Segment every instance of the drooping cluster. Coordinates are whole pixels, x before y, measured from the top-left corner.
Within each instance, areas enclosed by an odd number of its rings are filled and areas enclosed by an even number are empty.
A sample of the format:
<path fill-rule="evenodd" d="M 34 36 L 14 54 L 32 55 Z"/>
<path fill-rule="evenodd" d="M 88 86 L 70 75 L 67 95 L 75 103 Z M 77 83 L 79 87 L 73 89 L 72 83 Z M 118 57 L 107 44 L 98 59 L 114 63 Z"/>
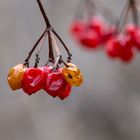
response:
<path fill-rule="evenodd" d="M 86 8 L 87 12 L 88 11 L 90 10 L 87 14 L 86 19 L 83 15 L 83 18 L 75 18 L 72 23 L 70 27 L 70 30 L 71 34 L 78 43 L 83 47 L 91 50 L 92 49 L 100 48 L 102 47 L 109 58 L 118 59 L 124 62 L 129 62 L 134 58 L 136 50 L 140 50 L 140 29 L 138 21 L 139 20 L 138 15 L 138 13 L 135 0 L 128 0 L 123 10 L 119 19 L 118 19 L 113 23 L 112 24 L 106 21 L 104 16 L 103 15 L 108 10 L 104 10 L 104 13 L 99 12 L 101 16 L 97 15 L 98 10 L 96 5 L 97 1 L 93 1 L 91 0 L 87 1 L 85 0 Z M 130 9 L 133 17 L 132 23 L 126 24 Z M 92 14 L 91 14 L 91 9 L 93 10 Z M 112 17 L 110 15 L 110 21 Z"/>
<path fill-rule="evenodd" d="M 9 85 L 12 90 L 23 89 L 24 93 L 31 95 L 36 93 L 40 90 L 44 90 L 47 93 L 53 97 L 58 97 L 63 100 L 64 99 L 69 96 L 71 92 L 72 86 L 79 86 L 81 85 L 83 81 L 83 77 L 79 69 L 75 64 L 71 63 L 71 59 L 72 55 L 67 47 L 61 38 L 52 27 L 45 12 L 41 2 L 40 0 L 37 0 L 39 6 L 43 16 L 46 22 L 46 28 L 42 35 L 39 38 L 33 47 L 29 52 L 29 54 L 25 60 L 25 62 L 17 65 L 11 68 L 8 74 L 7 80 Z M 40 58 L 39 56 L 41 50 L 44 45 L 44 41 L 46 40 L 46 37 L 48 37 L 47 42 L 48 40 L 48 48 L 49 52 L 48 55 L 47 64 L 46 64 L 42 66 L 38 66 Z M 67 60 L 67 62 L 65 62 L 59 49 L 57 45 L 56 38 L 58 39 L 66 51 L 68 55 Z M 35 61 L 35 65 L 30 67 L 29 62 L 29 61 L 33 53 L 39 45 L 39 49 L 36 54 Z"/>
<path fill-rule="evenodd" d="M 108 55 L 112 58 L 118 58 L 125 62 L 129 62 L 134 57 L 136 50 L 140 50 L 140 40 L 139 42 L 140 36 L 140 29 L 138 28 L 133 24 L 128 24 L 123 34 L 120 34 L 115 36 L 109 40 L 106 44 L 106 48 L 105 48 Z"/>
<path fill-rule="evenodd" d="M 83 47 L 88 48 L 94 49 L 100 47 L 100 45 L 101 45 L 108 41 L 113 35 L 115 31 L 115 27 L 110 25 L 105 22 L 102 17 L 98 16 L 92 16 L 90 20 L 86 21 L 75 19 L 72 24 L 71 27 L 71 33 L 73 36 Z"/>
<path fill-rule="evenodd" d="M 70 95 L 71 90 L 72 86 L 80 86 L 83 81 L 83 79 L 79 69 L 73 64 L 68 62 L 67 67 L 61 68 L 60 67 L 55 69 L 52 66 L 48 65 L 41 67 L 36 67 L 38 68 L 32 67 L 28 67 L 23 64 L 19 64 L 10 69 L 8 76 L 8 83 L 12 90 L 23 89 L 24 92 L 29 95 L 35 94 L 38 91 L 42 89 L 44 90 L 50 95 L 54 97 L 59 97 L 60 99 L 64 99 Z"/>
<path fill-rule="evenodd" d="M 125 62 L 127 62 L 131 61 L 134 57 L 137 50 L 139 51 L 140 49 L 140 40 L 139 42 L 140 36 L 140 32 L 139 21 L 137 5 L 135 4 L 137 4 L 135 0 L 128 0 L 124 8 L 119 21 L 118 22 L 116 28 L 117 26 L 117 31 L 111 39 L 106 43 L 105 48 L 108 55 L 109 56 L 112 58 L 116 58 L 120 59 Z M 131 12 L 133 17 L 132 23 L 126 24 L 125 24 L 127 20 L 129 13 L 130 12 Z"/>

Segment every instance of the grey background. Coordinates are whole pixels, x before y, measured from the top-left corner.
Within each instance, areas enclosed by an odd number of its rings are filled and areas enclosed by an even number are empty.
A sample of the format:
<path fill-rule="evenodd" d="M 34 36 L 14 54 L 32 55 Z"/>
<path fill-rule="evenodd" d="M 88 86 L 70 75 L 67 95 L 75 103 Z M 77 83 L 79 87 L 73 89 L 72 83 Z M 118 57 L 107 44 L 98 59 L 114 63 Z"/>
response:
<path fill-rule="evenodd" d="M 137 53 L 135 60 L 128 65 L 118 61 L 113 61 L 108 58 L 103 51 L 86 51 L 80 48 L 69 35 L 68 30 L 69 25 L 73 18 L 76 5 L 79 0 L 46 0 L 45 7 L 52 23 L 58 33 L 59 33 L 71 50 L 73 54 L 73 62 L 79 66 L 85 78 L 84 84 L 79 88 L 74 88 L 70 97 L 63 101 L 56 99 L 54 99 L 42 91 L 30 97 L 24 94 L 21 90 L 14 92 L 8 87 L 6 79 L 9 68 L 23 61 L 29 50 L 33 45 L 38 37 L 44 29 L 44 23 L 36 2 L 33 0 L 0 0 L 0 44 L 1 48 L 0 55 L 0 140 L 139 140 L 140 138 L 140 65 L 139 61 L 140 61 L 139 53 Z M 106 0 L 108 1 L 101 0 L 107 6 L 118 16 L 126 1 L 118 0 Z M 42 53 L 42 62 L 46 62 L 46 57 L 47 51 Z"/>

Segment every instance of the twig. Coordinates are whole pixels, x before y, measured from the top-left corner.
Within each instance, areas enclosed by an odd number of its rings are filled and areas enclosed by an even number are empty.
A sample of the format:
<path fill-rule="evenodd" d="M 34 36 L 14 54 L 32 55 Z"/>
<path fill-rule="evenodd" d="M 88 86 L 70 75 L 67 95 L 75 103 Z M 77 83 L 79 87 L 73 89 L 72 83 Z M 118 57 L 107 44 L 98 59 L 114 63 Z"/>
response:
<path fill-rule="evenodd" d="M 39 38 L 33 47 L 29 52 L 29 53 L 27 57 L 25 60 L 24 66 L 25 65 L 29 67 L 29 60 L 31 57 L 34 51 L 40 42 L 41 40 L 44 36 L 46 32 L 46 28 L 45 30 Z"/>
<path fill-rule="evenodd" d="M 51 25 L 46 13 L 40 0 L 37 0 L 37 2 L 38 4 L 43 17 L 46 23 L 47 28 L 51 28 Z"/>

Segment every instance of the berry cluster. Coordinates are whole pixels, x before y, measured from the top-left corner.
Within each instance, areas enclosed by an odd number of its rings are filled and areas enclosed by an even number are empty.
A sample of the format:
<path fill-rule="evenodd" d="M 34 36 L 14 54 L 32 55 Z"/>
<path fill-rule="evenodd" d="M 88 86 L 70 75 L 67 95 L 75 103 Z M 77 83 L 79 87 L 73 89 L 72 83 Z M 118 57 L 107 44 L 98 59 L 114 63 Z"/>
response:
<path fill-rule="evenodd" d="M 84 47 L 89 48 L 93 48 L 91 49 L 97 48 L 101 45 L 108 41 L 111 38 L 115 31 L 115 27 L 111 26 L 111 25 L 109 26 L 101 17 L 97 16 L 93 16 L 90 20 L 86 21 L 81 20 L 79 19 L 80 20 L 76 19 L 75 22 L 74 20 L 71 26 L 71 33 L 78 42 Z"/>
<path fill-rule="evenodd" d="M 134 56 L 136 48 L 139 49 L 140 47 L 139 39 L 138 38 L 140 37 L 140 33 L 139 29 L 137 30 L 136 26 L 132 24 L 131 24 L 127 25 L 127 26 L 125 30 L 125 33 L 117 35 L 111 38 L 106 44 L 105 48 L 108 55 L 112 58 L 119 58 L 123 61 L 125 62 L 129 62 Z"/>
<path fill-rule="evenodd" d="M 136 50 L 140 50 L 140 40 L 139 42 L 140 34 L 140 28 L 138 25 L 138 13 L 135 0 L 128 0 L 125 7 L 122 12 L 119 20 L 116 21 L 115 24 L 110 24 L 105 21 L 102 17 L 103 16 L 97 16 L 94 11 L 92 15 L 88 13 L 88 18 L 84 19 L 85 18 L 77 18 L 73 21 L 71 26 L 70 29 L 72 35 L 84 48 L 88 48 L 93 49 L 101 47 L 99 46 L 104 46 L 104 49 L 107 55 L 111 58 L 117 58 L 123 61 L 124 62 L 128 62 L 132 60 L 135 54 Z M 128 14 L 131 9 L 133 17 L 133 22 L 130 24 L 125 25 L 125 23 L 128 17 Z M 89 5 L 86 7 L 88 11 L 88 6 L 91 8 L 91 5 L 94 5 L 93 7 L 95 11 L 95 2 L 92 1 L 92 4 L 90 0 L 89 0 L 85 2 L 87 3 L 85 4 Z"/>
<path fill-rule="evenodd" d="M 72 86 L 79 86 L 82 84 L 83 80 L 82 74 L 76 65 L 71 63 L 71 56 L 72 56 L 69 50 L 60 37 L 55 31 L 52 27 L 45 12 L 41 2 L 40 0 L 37 0 L 39 6 L 43 16 L 46 22 L 46 29 L 37 41 L 29 53 L 29 54 L 25 60 L 25 64 L 19 64 L 10 69 L 7 79 L 10 86 L 12 90 L 23 89 L 24 92 L 29 95 L 35 94 L 38 91 L 42 89 L 48 93 L 50 95 L 54 97 L 58 97 L 63 100 L 64 99 L 70 95 L 71 90 Z M 45 65 L 40 67 L 38 66 L 40 58 L 39 57 L 40 52 L 44 42 L 46 38 L 46 36 L 48 36 L 49 56 L 48 61 Z M 67 61 L 67 62 L 64 61 L 57 45 L 57 43 L 55 37 L 57 38 L 65 49 L 68 54 Z M 35 64 L 34 67 L 30 67 L 29 64 L 29 60 L 31 57 L 34 51 L 40 43 L 39 51 L 36 54 Z M 54 49 L 55 50 L 56 58 L 55 60 Z M 60 65 L 64 63 L 64 67 Z"/>
<path fill-rule="evenodd" d="M 59 97 L 60 99 L 64 99 L 70 95 L 71 90 L 72 86 L 80 86 L 81 82 L 82 84 L 83 79 L 79 69 L 73 64 L 68 62 L 67 67 L 61 68 L 60 67 L 55 69 L 54 67 L 48 65 L 41 67 L 28 67 L 23 64 L 19 64 L 10 69 L 8 76 L 8 83 L 12 90 L 23 89 L 23 91 L 29 95 L 35 94 L 38 91 L 42 89 L 44 90 L 50 95 L 54 97 Z"/>

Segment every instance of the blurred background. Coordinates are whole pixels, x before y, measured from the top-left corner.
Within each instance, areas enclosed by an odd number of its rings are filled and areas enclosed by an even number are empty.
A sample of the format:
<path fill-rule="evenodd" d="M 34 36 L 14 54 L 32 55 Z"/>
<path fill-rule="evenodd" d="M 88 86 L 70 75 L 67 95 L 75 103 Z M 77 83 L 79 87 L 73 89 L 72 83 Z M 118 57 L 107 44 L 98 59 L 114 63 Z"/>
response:
<path fill-rule="evenodd" d="M 140 57 L 138 53 L 136 57 L 130 64 L 125 64 L 119 61 L 113 61 L 107 57 L 103 51 L 87 51 L 78 46 L 78 45 L 71 37 L 69 33 L 69 26 L 73 19 L 76 7 L 79 0 L 42 0 L 50 20 L 53 26 L 69 47 L 73 54 L 73 62 L 79 66 L 84 76 L 84 82 L 82 86 L 78 88 L 73 88 L 71 96 L 62 102 L 58 99 L 54 99 L 43 91 L 40 92 L 30 97 L 24 94 L 22 90 L 12 92 L 7 83 L 7 74 L 10 68 L 18 63 L 22 63 L 27 55 L 29 50 L 33 45 L 44 29 L 44 22 L 35 0 L 4 0 L 0 2 L 0 43 L 1 47 L 0 56 L 0 102 L 0 140 L 78 140 L 140 140 L 140 62 Z M 118 17 L 122 9 L 126 0 L 100 0 L 108 7 L 109 7 Z M 46 62 L 47 50 L 42 53 L 42 62 Z"/>

